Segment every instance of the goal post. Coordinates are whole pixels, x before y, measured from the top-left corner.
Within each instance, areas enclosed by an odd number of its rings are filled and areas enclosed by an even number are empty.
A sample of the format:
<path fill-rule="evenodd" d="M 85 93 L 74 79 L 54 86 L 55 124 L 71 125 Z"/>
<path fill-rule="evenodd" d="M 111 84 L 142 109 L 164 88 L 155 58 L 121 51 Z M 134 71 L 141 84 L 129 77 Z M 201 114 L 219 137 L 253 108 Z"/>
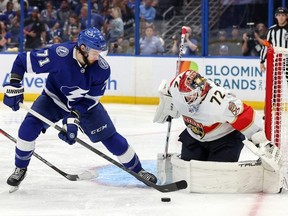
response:
<path fill-rule="evenodd" d="M 279 47 L 269 47 L 267 51 L 266 83 L 265 106 L 265 132 L 268 139 L 277 146 L 281 149 L 282 155 L 284 160 L 288 163 L 288 114 L 287 110 L 288 102 L 288 90 L 287 86 L 288 70 L 288 49 L 283 48 Z"/>

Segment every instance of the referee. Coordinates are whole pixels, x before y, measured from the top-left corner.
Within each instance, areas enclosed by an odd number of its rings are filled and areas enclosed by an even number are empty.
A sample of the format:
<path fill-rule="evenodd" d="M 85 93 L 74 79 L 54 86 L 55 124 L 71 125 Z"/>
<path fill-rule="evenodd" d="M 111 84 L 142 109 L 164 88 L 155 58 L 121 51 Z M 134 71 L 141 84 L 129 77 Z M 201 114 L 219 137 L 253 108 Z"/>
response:
<path fill-rule="evenodd" d="M 267 41 L 274 47 L 279 47 L 288 48 L 288 12 L 287 8 L 283 7 L 278 7 L 275 12 L 275 17 L 277 20 L 277 24 L 274 25 L 270 27 L 268 32 L 267 35 Z M 263 73 L 265 71 L 265 67 L 264 63 L 266 58 L 267 52 L 267 46 L 263 46 L 261 51 L 260 54 L 260 69 Z"/>

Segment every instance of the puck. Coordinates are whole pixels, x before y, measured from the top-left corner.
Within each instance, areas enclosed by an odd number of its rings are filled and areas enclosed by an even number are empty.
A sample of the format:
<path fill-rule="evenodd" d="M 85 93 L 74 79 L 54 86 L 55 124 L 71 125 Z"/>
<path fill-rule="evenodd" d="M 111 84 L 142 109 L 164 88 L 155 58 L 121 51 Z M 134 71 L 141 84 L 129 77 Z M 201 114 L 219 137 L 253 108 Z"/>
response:
<path fill-rule="evenodd" d="M 161 200 L 163 202 L 170 202 L 171 200 L 171 198 L 167 197 L 162 197 Z"/>

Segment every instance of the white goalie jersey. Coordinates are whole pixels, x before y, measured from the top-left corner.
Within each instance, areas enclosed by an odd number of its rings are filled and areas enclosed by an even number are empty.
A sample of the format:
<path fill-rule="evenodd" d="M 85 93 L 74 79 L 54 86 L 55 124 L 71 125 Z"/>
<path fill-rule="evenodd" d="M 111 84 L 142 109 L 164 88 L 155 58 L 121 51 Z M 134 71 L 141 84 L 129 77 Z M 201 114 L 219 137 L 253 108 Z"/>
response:
<path fill-rule="evenodd" d="M 203 142 L 206 141 L 210 141 L 218 139 L 230 133 L 235 130 L 242 132 L 249 140 L 256 131 L 263 130 L 263 121 L 251 107 L 246 105 L 227 90 L 222 87 L 218 86 L 213 82 L 209 80 L 205 80 L 205 85 L 207 85 L 204 96 L 198 96 L 202 97 L 200 102 L 196 109 L 191 107 L 183 98 L 183 96 L 179 90 L 180 80 L 182 75 L 180 73 L 171 83 L 170 88 L 170 92 L 172 96 L 172 102 L 177 110 L 180 112 L 186 125 L 188 131 L 191 136 L 196 139 Z"/>

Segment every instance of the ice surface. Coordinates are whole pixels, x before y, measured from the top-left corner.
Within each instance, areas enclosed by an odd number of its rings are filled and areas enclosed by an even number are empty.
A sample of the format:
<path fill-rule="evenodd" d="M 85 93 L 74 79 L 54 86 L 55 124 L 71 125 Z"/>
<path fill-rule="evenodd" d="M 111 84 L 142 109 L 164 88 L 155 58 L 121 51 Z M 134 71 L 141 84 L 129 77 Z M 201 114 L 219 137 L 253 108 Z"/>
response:
<path fill-rule="evenodd" d="M 143 216 L 180 216 L 184 215 L 203 216 L 270 216 L 274 215 L 281 216 L 287 215 L 288 209 L 288 199 L 287 192 L 280 194 L 194 194 L 181 191 L 164 194 L 148 187 L 129 175 L 79 144 L 69 145 L 58 139 L 57 130 L 50 128 L 45 134 L 41 134 L 36 144 L 36 152 L 51 163 L 66 172 L 73 174 L 80 174 L 86 170 L 99 173 L 99 177 L 92 180 L 72 182 L 66 179 L 37 159 L 33 157 L 29 166 L 27 176 L 16 193 L 9 194 L 10 187 L 6 184 L 7 177 L 11 174 L 14 168 L 14 143 L 0 133 L 0 216 L 7 216 Z M 104 104 L 107 109 L 119 132 L 124 135 L 137 152 L 145 169 L 156 173 L 156 161 L 158 153 L 163 153 L 166 139 L 167 124 L 152 123 L 156 106 L 113 104 Z M 0 128 L 17 138 L 17 129 L 26 113 L 23 109 L 15 112 L 5 107 L 1 101 L 0 106 Z M 182 120 L 173 120 L 169 148 L 169 153 L 180 152 L 180 145 L 177 140 L 178 135 L 184 127 Z M 101 144 L 91 144 L 96 148 L 115 159 Z M 248 151 L 243 150 L 242 158 L 247 158 L 251 156 Z M 161 197 L 171 197 L 171 202 L 161 202 Z M 80 135 L 81 139 L 90 144 L 92 143 L 84 136 Z"/>

